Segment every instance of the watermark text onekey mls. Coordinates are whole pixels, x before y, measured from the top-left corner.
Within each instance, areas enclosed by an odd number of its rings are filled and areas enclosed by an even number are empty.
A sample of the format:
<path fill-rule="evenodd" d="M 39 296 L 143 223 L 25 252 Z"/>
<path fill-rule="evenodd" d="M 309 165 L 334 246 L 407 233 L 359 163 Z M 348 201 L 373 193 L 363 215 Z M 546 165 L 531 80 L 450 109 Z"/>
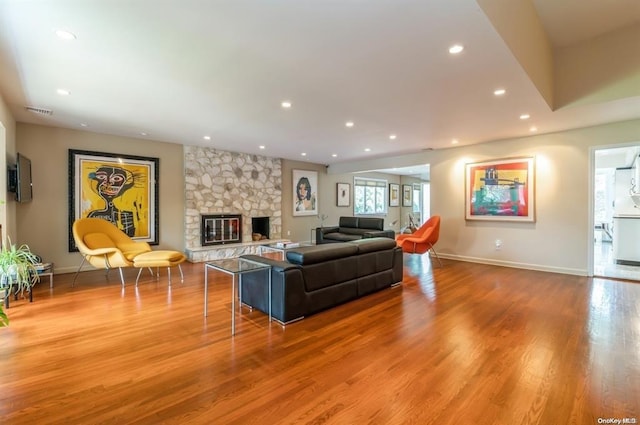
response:
<path fill-rule="evenodd" d="M 638 423 L 636 418 L 598 418 L 597 423 L 600 424 L 614 424 L 618 425 L 623 424 L 636 424 Z"/>

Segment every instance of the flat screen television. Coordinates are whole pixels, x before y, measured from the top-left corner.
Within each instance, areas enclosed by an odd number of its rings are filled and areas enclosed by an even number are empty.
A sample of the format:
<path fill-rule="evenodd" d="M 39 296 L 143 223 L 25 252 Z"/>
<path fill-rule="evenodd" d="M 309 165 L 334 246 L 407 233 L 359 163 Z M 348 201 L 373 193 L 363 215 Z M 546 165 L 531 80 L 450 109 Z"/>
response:
<path fill-rule="evenodd" d="M 30 159 L 18 153 L 16 166 L 8 169 L 8 192 L 15 192 L 15 198 L 17 202 L 28 202 L 32 200 L 32 186 L 31 163 Z"/>

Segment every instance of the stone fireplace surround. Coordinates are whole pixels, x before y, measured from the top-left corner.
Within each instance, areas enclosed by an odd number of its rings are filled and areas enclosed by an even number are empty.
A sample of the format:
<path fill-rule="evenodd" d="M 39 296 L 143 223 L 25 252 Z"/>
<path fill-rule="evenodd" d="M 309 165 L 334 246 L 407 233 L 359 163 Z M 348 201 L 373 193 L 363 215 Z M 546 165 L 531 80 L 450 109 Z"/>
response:
<path fill-rule="evenodd" d="M 282 168 L 280 159 L 219 150 L 211 148 L 195 146 L 184 146 L 185 187 L 185 239 L 186 251 L 189 261 L 197 262 L 246 254 L 256 253 L 261 242 L 252 242 L 252 217 L 269 217 L 269 240 L 281 239 L 282 227 Z M 242 243 L 202 247 L 200 229 L 202 214 L 242 214 Z"/>

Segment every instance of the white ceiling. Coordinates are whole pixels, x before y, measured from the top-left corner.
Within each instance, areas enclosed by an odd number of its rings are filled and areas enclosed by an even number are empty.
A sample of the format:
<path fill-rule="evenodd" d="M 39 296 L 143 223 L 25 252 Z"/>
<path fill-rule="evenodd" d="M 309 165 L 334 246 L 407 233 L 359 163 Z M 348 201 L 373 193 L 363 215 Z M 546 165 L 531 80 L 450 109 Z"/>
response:
<path fill-rule="evenodd" d="M 448 147 L 455 138 L 463 145 L 529 135 L 532 124 L 544 133 L 640 117 L 640 98 L 633 97 L 612 102 L 551 110 L 475 0 L 272 0 L 205 1 L 201 0 L 0 0 L 0 92 L 17 121 L 191 145 L 207 145 L 221 149 L 327 164 L 390 156 Z M 578 43 L 622 27 L 640 24 L 640 0 L 532 0 L 554 47 Z M 53 32 L 58 29 L 70 30 L 78 39 L 63 42 Z M 26 105 L 53 110 L 51 117 L 25 111 Z M 451 56 L 447 49 L 456 42 L 466 46 L 461 55 Z M 497 87 L 506 87 L 508 95 L 497 99 L 492 93 Z M 282 100 L 290 100 L 294 106 L 287 111 L 279 107 Z M 67 97 L 56 94 L 58 87 L 71 91 Z M 532 115 L 526 123 L 518 118 L 522 112 Z M 344 127 L 347 120 L 355 121 L 354 128 Z"/>

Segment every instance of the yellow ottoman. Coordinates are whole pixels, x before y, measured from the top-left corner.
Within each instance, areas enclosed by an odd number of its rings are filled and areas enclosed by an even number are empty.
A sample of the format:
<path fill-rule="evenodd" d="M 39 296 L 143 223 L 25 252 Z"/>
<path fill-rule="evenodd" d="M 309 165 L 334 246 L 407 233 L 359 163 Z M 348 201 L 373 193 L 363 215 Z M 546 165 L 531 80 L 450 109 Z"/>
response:
<path fill-rule="evenodd" d="M 134 259 L 134 267 L 140 268 L 136 281 L 136 286 L 143 268 L 160 267 L 167 267 L 169 284 L 171 286 L 171 267 L 178 265 L 181 276 L 181 282 L 184 281 L 183 273 L 180 264 L 186 260 L 186 256 L 182 253 L 177 251 L 162 250 L 153 251 L 144 253 L 137 255 Z"/>

